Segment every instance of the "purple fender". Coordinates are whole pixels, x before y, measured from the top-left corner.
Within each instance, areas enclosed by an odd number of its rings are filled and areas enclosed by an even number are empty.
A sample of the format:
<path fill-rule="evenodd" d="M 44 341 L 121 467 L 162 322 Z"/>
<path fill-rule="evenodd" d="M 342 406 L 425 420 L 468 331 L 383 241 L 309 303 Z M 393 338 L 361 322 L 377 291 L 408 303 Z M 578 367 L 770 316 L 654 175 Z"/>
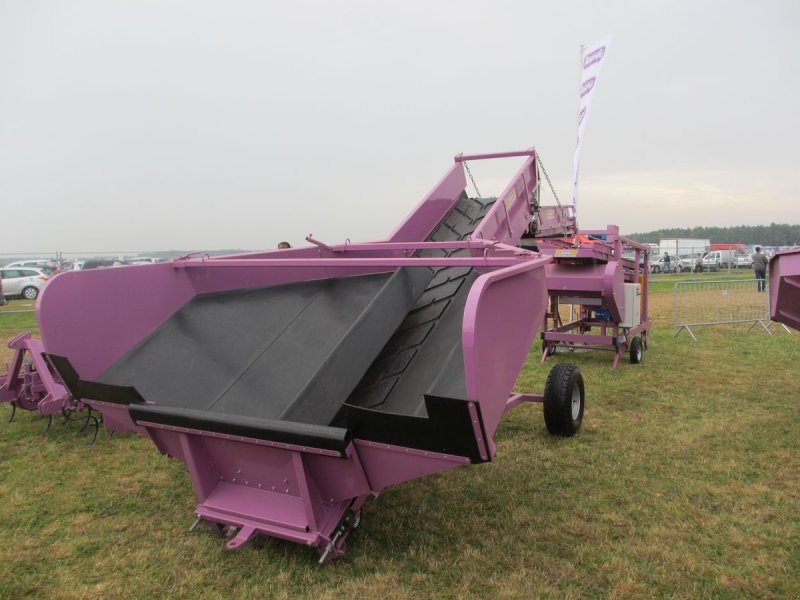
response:
<path fill-rule="evenodd" d="M 770 318 L 774 321 L 782 323 L 800 331 L 800 247 L 778 252 L 772 259 L 769 264 Z"/>

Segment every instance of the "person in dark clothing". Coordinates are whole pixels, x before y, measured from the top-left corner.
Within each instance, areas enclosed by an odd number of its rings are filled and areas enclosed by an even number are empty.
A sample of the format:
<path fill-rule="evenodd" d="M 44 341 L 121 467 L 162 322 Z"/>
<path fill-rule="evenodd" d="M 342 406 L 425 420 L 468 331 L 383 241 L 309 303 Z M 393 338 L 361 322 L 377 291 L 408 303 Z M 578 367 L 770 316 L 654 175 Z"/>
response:
<path fill-rule="evenodd" d="M 752 257 L 755 275 L 759 292 L 766 291 L 766 271 L 768 263 L 767 257 L 761 253 L 761 248 L 756 246 L 755 253 Z"/>

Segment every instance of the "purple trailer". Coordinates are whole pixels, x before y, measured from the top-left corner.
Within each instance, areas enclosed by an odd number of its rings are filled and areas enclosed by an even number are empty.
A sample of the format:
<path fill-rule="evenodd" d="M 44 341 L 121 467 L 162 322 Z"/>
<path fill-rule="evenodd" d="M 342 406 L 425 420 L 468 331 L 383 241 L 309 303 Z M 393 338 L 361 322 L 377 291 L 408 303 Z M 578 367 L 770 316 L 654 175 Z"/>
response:
<path fill-rule="evenodd" d="M 770 319 L 784 324 L 800 331 L 800 247 L 790 249 L 777 252 L 769 263 Z"/>
<path fill-rule="evenodd" d="M 186 257 L 165 263 L 61 274 L 43 292 L 37 311 L 44 347 L 42 366 L 70 396 L 101 412 L 106 429 L 135 432 L 151 439 L 161 452 L 186 463 L 198 499 L 196 517 L 218 534 L 230 536 L 227 547 L 235 550 L 260 533 L 318 548 L 322 562 L 343 554 L 348 533 L 358 524 L 363 503 L 389 486 L 466 464 L 490 461 L 495 453 L 494 434 L 503 413 L 524 402 L 542 402 L 549 432 L 574 435 L 583 418 L 584 386 L 576 366 L 560 363 L 549 373 L 544 396 L 511 392 L 545 315 L 548 299 L 545 267 L 553 258 L 515 247 L 531 224 L 564 219 L 561 213 L 537 221 L 539 178 L 534 150 L 457 158 L 454 165 L 385 242 L 329 245 L 309 237 L 310 248 L 217 257 Z M 510 156 L 525 156 L 524 164 L 497 200 L 467 197 L 463 161 Z"/>
<path fill-rule="evenodd" d="M 614 352 L 613 368 L 617 367 L 623 354 L 627 352 L 633 365 L 642 361 L 652 323 L 648 313 L 648 265 L 650 248 L 619 235 L 618 226 L 610 225 L 604 230 L 582 230 L 574 238 L 538 240 L 538 248 L 543 254 L 552 256 L 554 260 L 545 267 L 550 304 L 543 318 L 542 335 L 542 363 L 559 348 L 608 350 Z"/>

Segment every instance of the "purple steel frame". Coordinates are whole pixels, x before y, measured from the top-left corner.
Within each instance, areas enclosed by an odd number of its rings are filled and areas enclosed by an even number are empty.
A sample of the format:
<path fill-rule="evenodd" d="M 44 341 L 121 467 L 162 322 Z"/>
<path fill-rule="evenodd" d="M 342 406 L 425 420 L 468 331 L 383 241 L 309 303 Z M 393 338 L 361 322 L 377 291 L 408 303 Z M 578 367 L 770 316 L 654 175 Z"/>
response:
<path fill-rule="evenodd" d="M 628 351 L 634 338 L 641 335 L 643 349 L 647 348 L 648 334 L 652 326 L 648 308 L 649 247 L 620 236 L 618 226 L 610 225 L 604 230 L 580 230 L 579 234 L 586 241 L 539 240 L 540 252 L 554 257 L 554 261 L 547 266 L 547 281 L 550 297 L 550 309 L 545 313 L 542 331 L 542 362 L 559 347 L 609 350 L 615 353 L 613 367 L 617 367 L 623 352 Z M 624 283 L 640 283 L 641 306 L 639 323 L 628 327 L 622 327 L 624 308 Z M 578 315 L 569 322 L 563 322 L 559 307 L 561 303 L 578 306 Z M 610 319 L 599 318 L 595 312 L 599 309 L 607 309 Z M 632 257 L 624 256 L 631 253 Z"/>
<path fill-rule="evenodd" d="M 33 338 L 30 333 L 24 332 L 11 339 L 8 345 L 14 352 L 10 363 L 6 365 L 6 373 L 0 376 L 0 402 L 11 402 L 14 411 L 18 408 L 38 411 L 40 415 L 47 416 L 81 410 L 84 404 L 74 399 L 63 385 L 58 376 L 46 359 L 42 342 Z M 25 355 L 30 356 L 30 363 L 25 360 Z"/>
<path fill-rule="evenodd" d="M 167 263 L 63 274 L 53 279 L 36 307 L 44 344 L 50 354 L 67 356 L 82 379 L 93 380 L 197 294 L 385 272 L 404 266 L 469 266 L 479 274 L 467 295 L 461 332 L 468 407 L 482 460 L 490 460 L 496 451 L 492 438 L 503 414 L 523 402 L 542 402 L 542 395 L 510 393 L 544 318 L 548 300 L 545 267 L 553 258 L 514 247 L 530 225 L 537 207 L 531 202 L 539 184 L 535 151 L 456 157 L 454 165 L 386 241 L 360 244 L 328 245 L 309 236 L 310 247 L 275 252 L 179 259 Z M 361 506 L 369 496 L 378 496 L 386 487 L 469 463 L 470 458 L 359 439 L 352 440 L 342 452 L 144 421 L 134 422 L 125 406 L 84 398 L 85 403 L 103 413 L 106 429 L 134 431 L 150 438 L 162 453 L 186 462 L 197 495 L 196 516 L 217 533 L 236 531 L 226 547 L 236 550 L 259 533 L 317 547 L 324 561 L 343 554 L 347 534 L 358 524 Z M 466 186 L 462 161 L 514 156 L 528 157 L 469 239 L 461 242 L 422 242 L 456 203 Z M 468 249 L 469 256 L 435 258 L 412 255 L 420 249 Z"/>
<path fill-rule="evenodd" d="M 773 321 L 782 323 L 800 331 L 800 247 L 780 251 L 770 260 L 769 269 L 770 317 Z"/>

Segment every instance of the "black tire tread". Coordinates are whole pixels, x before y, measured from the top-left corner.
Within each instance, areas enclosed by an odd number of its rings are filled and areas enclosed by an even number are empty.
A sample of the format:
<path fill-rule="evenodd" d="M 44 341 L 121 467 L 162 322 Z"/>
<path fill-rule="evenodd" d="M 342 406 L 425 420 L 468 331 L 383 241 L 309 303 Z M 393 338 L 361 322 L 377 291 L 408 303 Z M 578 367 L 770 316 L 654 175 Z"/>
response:
<path fill-rule="evenodd" d="M 568 363 L 562 363 L 554 366 L 549 373 L 546 383 L 543 406 L 545 423 L 549 433 L 556 435 L 567 437 L 574 435 L 581 427 L 583 415 L 583 406 L 577 420 L 572 420 L 571 408 L 572 390 L 574 385 L 580 386 L 581 395 L 585 403 L 585 396 L 582 376 L 579 369 L 576 365 Z"/>
<path fill-rule="evenodd" d="M 630 348 L 629 355 L 631 364 L 638 364 L 642 362 L 643 356 L 643 343 L 641 337 L 636 336 L 632 339 L 630 344 Z"/>

